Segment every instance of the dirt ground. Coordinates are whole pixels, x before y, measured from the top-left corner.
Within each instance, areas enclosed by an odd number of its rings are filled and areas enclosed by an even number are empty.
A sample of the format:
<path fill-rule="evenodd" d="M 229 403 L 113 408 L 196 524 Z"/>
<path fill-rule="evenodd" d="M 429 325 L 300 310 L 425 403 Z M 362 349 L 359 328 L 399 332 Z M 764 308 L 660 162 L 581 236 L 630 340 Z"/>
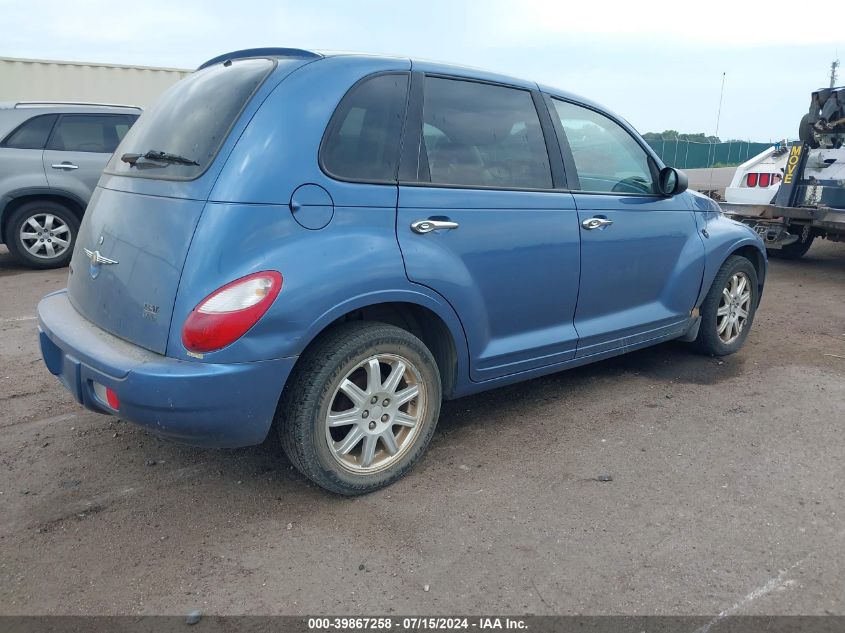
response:
<path fill-rule="evenodd" d="M 0 614 L 185 614 L 196 609 L 208 614 L 439 614 L 462 613 L 608 614 L 845 614 L 845 245 L 820 242 L 800 262 L 773 261 L 759 314 L 744 351 L 723 361 L 695 355 L 684 344 L 670 343 L 590 366 L 446 404 L 433 444 L 416 470 L 390 488 L 362 498 L 344 499 L 322 492 L 292 470 L 272 437 L 260 447 L 238 450 L 201 450 L 167 443 L 120 420 L 83 411 L 42 365 L 37 344 L 35 306 L 41 295 L 65 285 L 66 271 L 33 272 L 19 267 L 0 249 Z"/>

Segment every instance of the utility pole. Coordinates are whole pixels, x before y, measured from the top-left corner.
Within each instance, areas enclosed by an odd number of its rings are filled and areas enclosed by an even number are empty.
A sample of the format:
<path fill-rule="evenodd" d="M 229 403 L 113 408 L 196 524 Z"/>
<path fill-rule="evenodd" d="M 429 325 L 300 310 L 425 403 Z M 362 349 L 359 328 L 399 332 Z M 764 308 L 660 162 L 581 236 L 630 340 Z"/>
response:
<path fill-rule="evenodd" d="M 837 76 L 837 70 L 841 62 L 837 59 L 835 59 L 831 62 L 830 81 L 830 88 L 834 88 L 836 86 Z"/>
<path fill-rule="evenodd" d="M 725 86 L 726 72 L 723 72 L 722 77 L 720 95 L 718 110 L 717 111 L 715 136 L 716 138 L 716 143 L 718 143 L 718 136 L 721 112 Z M 713 158 L 710 165 L 710 178 L 708 186 L 708 190 L 712 190 L 713 170 L 713 165 L 715 164 L 716 152 L 715 146 L 714 144 L 713 153 Z M 708 159 L 709 157 L 709 151 L 708 153 Z"/>

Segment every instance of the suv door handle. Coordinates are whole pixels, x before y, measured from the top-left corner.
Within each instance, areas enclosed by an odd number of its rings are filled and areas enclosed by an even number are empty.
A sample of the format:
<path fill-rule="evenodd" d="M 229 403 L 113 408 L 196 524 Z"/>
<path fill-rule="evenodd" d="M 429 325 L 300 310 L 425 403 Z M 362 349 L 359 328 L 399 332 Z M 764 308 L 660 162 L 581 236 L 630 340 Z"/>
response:
<path fill-rule="evenodd" d="M 593 230 L 599 228 L 603 228 L 612 225 L 613 221 L 606 218 L 596 217 L 595 217 L 584 220 L 582 223 L 582 227 L 587 230 Z"/>
<path fill-rule="evenodd" d="M 425 234 L 435 230 L 449 230 L 456 229 L 460 226 L 457 222 L 431 219 L 425 220 L 418 220 L 410 224 L 411 230 L 419 234 Z"/>
<path fill-rule="evenodd" d="M 63 162 L 59 164 L 53 164 L 50 166 L 54 169 L 73 170 L 80 168 L 78 166 L 69 162 Z"/>

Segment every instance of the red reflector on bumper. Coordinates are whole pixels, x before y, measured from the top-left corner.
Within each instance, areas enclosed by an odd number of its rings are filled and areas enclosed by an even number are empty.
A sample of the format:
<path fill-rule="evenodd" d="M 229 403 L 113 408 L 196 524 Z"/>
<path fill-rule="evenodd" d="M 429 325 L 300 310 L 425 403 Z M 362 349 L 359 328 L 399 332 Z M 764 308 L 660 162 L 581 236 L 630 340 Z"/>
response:
<path fill-rule="evenodd" d="M 108 405 L 113 409 L 118 410 L 120 405 L 119 404 L 119 400 L 117 395 L 112 389 L 107 387 L 106 390 L 106 397 Z"/>
<path fill-rule="evenodd" d="M 120 405 L 118 396 L 114 390 L 99 383 L 93 381 L 93 389 L 95 397 L 103 404 L 116 411 L 119 410 Z"/>

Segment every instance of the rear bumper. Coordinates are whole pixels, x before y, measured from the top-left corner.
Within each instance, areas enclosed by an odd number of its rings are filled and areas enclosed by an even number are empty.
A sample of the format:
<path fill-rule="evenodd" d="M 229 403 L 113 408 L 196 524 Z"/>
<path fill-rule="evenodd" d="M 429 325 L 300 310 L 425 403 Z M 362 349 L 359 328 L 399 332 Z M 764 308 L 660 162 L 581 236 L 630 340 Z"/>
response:
<path fill-rule="evenodd" d="M 64 290 L 45 296 L 37 306 L 42 356 L 47 367 L 84 407 L 97 412 L 117 415 L 172 440 L 205 447 L 237 447 L 262 443 L 270 428 L 281 392 L 297 357 L 247 363 L 221 364 L 177 360 L 148 351 L 107 333 L 77 313 Z M 94 382 L 114 390 L 119 399 L 119 411 L 113 410 L 94 393 Z"/>

